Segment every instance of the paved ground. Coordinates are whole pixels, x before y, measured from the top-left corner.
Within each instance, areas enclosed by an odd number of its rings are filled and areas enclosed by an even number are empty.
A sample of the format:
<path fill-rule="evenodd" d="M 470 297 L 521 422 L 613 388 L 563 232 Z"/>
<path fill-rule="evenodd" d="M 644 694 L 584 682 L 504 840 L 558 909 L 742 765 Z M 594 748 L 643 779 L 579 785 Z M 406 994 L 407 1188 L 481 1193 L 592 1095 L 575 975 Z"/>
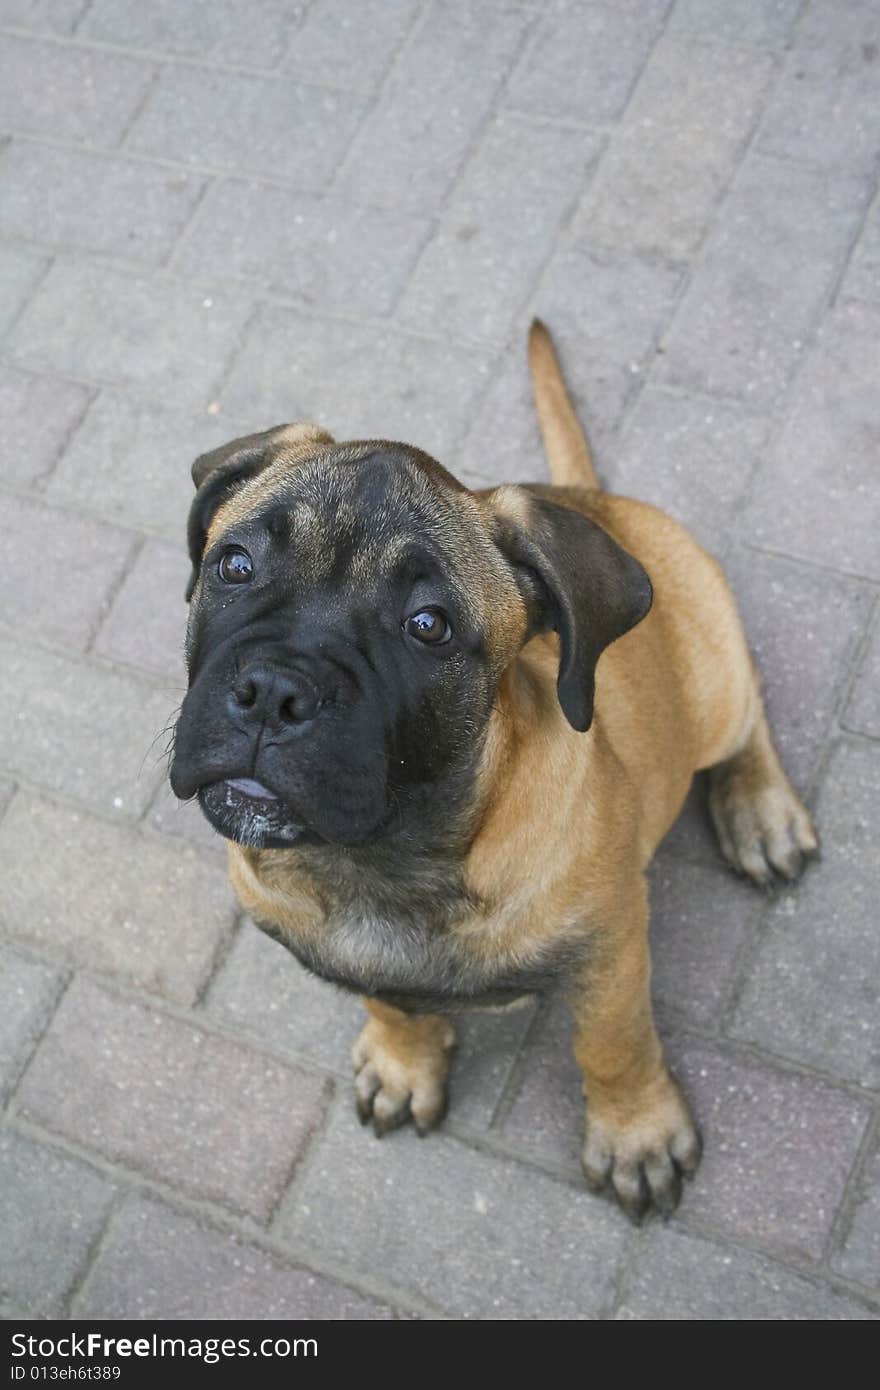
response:
<path fill-rule="evenodd" d="M 317 1316 L 865 1318 L 880 1311 L 880 1048 L 877 818 L 880 813 L 880 486 L 880 205 L 880 20 L 873 0 L 609 0 L 545 4 L 482 0 L 273 0 L 139 5 L 135 0 L 0 0 L 0 291 L 3 511 L 0 1037 L 0 1303 L 9 1316 Z M 346 1061 L 359 1007 L 316 982 L 235 914 L 218 841 L 163 789 L 162 730 L 181 694 L 185 522 L 192 455 L 236 433 L 307 415 L 343 436 L 404 436 L 471 480 L 538 477 L 544 471 L 526 394 L 524 329 L 536 310 L 553 326 L 608 483 L 665 505 L 726 559 L 766 681 L 771 713 L 790 773 L 816 810 L 826 852 L 799 889 L 764 899 L 724 872 L 696 798 L 662 852 L 653 876 L 657 1011 L 708 1138 L 706 1160 L 675 1221 L 637 1231 L 578 1183 L 579 1087 L 560 1008 L 468 1022 L 446 1129 L 425 1144 L 404 1133 L 377 1144 L 353 1122 Z"/>

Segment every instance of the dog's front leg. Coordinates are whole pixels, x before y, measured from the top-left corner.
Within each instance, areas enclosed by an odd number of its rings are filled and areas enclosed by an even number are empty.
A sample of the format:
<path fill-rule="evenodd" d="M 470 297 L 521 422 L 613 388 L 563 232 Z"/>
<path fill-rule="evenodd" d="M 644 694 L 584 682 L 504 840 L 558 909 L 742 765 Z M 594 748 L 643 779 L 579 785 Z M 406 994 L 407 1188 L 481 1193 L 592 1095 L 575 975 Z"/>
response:
<path fill-rule="evenodd" d="M 586 975 L 570 999 L 577 1025 L 574 1053 L 583 1073 L 587 1112 L 582 1164 L 586 1181 L 596 1191 L 609 1183 L 622 1207 L 637 1222 L 652 1206 L 668 1217 L 677 1206 L 681 1193 L 681 1177 L 693 1174 L 701 1156 L 701 1141 L 681 1090 L 667 1069 L 653 1021 L 650 998 L 650 962 L 647 942 L 648 910 L 645 883 L 641 878 L 603 923 Z"/>
<path fill-rule="evenodd" d="M 456 1034 L 449 1019 L 436 1015 L 411 1015 L 377 1000 L 366 998 L 364 1002 L 370 1017 L 353 1049 L 357 1112 L 363 1124 L 372 1121 L 377 1138 L 412 1117 L 419 1134 L 424 1135 L 444 1118 L 446 1107 L 446 1082 Z"/>

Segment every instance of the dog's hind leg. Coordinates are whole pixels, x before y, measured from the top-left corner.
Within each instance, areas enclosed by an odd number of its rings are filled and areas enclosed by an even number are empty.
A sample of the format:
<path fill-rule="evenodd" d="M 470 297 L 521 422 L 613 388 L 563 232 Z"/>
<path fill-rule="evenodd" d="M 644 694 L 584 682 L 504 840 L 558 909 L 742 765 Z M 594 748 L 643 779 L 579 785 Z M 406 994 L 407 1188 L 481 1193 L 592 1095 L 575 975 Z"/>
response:
<path fill-rule="evenodd" d="M 774 881 L 774 871 L 790 882 L 800 876 L 807 857 L 818 851 L 818 840 L 809 814 L 786 777 L 773 744 L 763 708 L 760 702 L 748 739 L 735 755 L 709 769 L 709 807 L 722 852 L 730 865 L 760 886 L 768 886 Z"/>

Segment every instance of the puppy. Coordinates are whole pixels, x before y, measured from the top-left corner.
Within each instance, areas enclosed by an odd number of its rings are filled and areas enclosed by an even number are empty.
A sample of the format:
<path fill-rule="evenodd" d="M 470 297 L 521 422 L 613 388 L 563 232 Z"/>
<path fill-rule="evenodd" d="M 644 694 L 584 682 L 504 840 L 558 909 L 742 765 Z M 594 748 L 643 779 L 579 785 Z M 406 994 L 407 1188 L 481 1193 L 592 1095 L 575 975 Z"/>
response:
<path fill-rule="evenodd" d="M 681 808 L 695 771 L 710 768 L 710 808 L 723 853 L 732 866 L 759 884 L 796 877 L 818 844 L 808 815 L 783 773 L 772 744 L 755 674 L 730 592 L 717 564 L 671 519 L 649 505 L 601 492 L 546 329 L 536 321 L 530 333 L 530 358 L 538 412 L 554 484 L 469 491 L 438 463 L 414 447 L 380 441 L 339 444 L 313 425 L 287 425 L 235 441 L 196 460 L 188 539 L 193 568 L 187 650 L 190 683 L 176 730 L 170 782 L 178 798 L 197 797 L 210 823 L 229 840 L 231 881 L 244 908 L 312 972 L 364 996 L 369 1019 L 353 1051 L 357 1108 L 379 1135 L 410 1117 L 424 1133 L 443 1117 L 456 1010 L 512 1001 L 561 981 L 577 1022 L 575 1049 L 587 1100 L 583 1171 L 591 1188 L 609 1187 L 630 1216 L 672 1211 L 700 1158 L 700 1140 L 686 1101 L 665 1063 L 650 1009 L 646 867 Z"/>

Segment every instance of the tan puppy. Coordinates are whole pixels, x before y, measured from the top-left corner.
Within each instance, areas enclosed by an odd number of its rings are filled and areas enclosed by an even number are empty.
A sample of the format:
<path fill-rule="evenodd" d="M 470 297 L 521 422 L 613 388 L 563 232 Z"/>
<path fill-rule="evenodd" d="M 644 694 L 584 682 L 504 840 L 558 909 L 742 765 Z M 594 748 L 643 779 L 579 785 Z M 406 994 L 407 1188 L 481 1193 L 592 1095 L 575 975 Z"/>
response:
<path fill-rule="evenodd" d="M 696 770 L 710 768 L 712 815 L 725 858 L 759 884 L 794 878 L 817 843 L 810 819 L 779 766 L 736 608 L 719 567 L 676 523 L 651 506 L 601 492 L 546 329 L 534 323 L 529 346 L 538 411 L 555 486 L 504 487 L 471 493 L 419 451 L 377 442 L 340 446 L 312 426 L 284 426 L 197 459 L 189 541 L 195 569 L 188 646 L 190 688 L 178 728 L 171 783 L 179 796 L 198 794 L 206 815 L 230 840 L 231 879 L 244 908 L 316 973 L 365 995 L 369 1019 L 354 1049 L 358 1110 L 380 1134 L 411 1116 L 422 1132 L 443 1118 L 456 1009 L 519 997 L 561 980 L 577 1021 L 576 1051 L 587 1099 L 583 1170 L 591 1187 L 609 1186 L 630 1215 L 673 1210 L 700 1157 L 700 1140 L 686 1102 L 665 1064 L 650 1010 L 646 866 L 678 814 Z"/>

